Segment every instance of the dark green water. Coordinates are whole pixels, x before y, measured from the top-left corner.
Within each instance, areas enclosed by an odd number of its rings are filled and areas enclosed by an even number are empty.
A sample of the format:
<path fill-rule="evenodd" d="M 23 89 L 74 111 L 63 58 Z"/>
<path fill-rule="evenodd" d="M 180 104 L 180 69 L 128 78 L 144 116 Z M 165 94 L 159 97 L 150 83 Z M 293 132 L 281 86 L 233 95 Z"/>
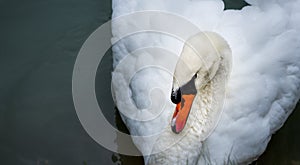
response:
<path fill-rule="evenodd" d="M 25 1 L 17 0 L 0 0 L 0 45 L 0 72 L 1 77 L 0 84 L 0 164 L 9 165 L 73 165 L 128 164 L 143 164 L 142 159 L 138 157 L 129 157 L 116 154 L 105 149 L 92 140 L 83 129 L 76 115 L 72 99 L 72 70 L 78 51 L 88 36 L 98 27 L 110 19 L 111 11 L 111 0 L 29 0 Z M 285 125 L 273 138 L 266 152 L 257 163 L 260 164 L 300 164 L 300 151 L 299 147 L 300 129 L 297 123 L 300 117 L 300 111 L 296 109 Z M 100 105 L 105 115 L 110 122 L 121 130 L 126 131 L 115 109 L 110 92 L 111 52 L 108 52 L 99 67 L 96 79 L 96 90 Z M 235 0 L 227 0 L 227 8 L 238 8 L 246 4 Z"/>

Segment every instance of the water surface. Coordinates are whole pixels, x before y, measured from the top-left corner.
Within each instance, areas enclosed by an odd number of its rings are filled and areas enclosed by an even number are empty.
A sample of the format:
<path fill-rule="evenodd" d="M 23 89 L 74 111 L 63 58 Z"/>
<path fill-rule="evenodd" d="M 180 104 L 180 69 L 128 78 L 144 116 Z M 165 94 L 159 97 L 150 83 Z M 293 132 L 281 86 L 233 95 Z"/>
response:
<path fill-rule="evenodd" d="M 0 82 L 0 163 L 8 165 L 12 164 L 25 165 L 41 165 L 45 164 L 62 165 L 70 164 L 74 165 L 127 164 L 143 164 L 141 157 L 130 157 L 113 153 L 100 146 L 89 137 L 82 127 L 76 115 L 72 99 L 71 81 L 73 66 L 79 49 L 88 36 L 98 27 L 110 19 L 111 11 L 111 0 L 29 0 L 25 1 L 17 0 L 1 0 L 0 5 L 0 16 L 1 20 L 0 41 L 0 71 L 2 78 Z M 300 154 L 299 142 L 300 136 L 300 127 L 296 124 L 300 117 L 298 107 L 284 126 L 272 139 L 265 154 L 259 159 L 258 164 L 300 164 L 299 158 Z M 111 51 L 108 51 L 98 69 L 96 80 L 96 91 L 99 104 L 110 123 L 126 133 L 126 129 L 120 118 L 112 100 L 110 90 L 110 73 L 112 69 L 111 62 L 112 62 Z M 228 0 L 226 8 L 239 8 L 247 3 L 234 0 Z"/>

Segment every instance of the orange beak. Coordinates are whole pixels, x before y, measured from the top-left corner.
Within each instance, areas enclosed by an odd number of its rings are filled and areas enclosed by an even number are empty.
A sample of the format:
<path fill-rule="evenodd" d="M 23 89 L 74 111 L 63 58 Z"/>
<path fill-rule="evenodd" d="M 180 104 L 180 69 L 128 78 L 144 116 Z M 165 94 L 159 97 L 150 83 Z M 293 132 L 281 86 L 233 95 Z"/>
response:
<path fill-rule="evenodd" d="M 176 108 L 172 118 L 171 127 L 173 132 L 177 134 L 181 132 L 184 128 L 192 106 L 194 98 L 195 98 L 195 94 L 183 94 L 181 100 L 176 106 Z"/>

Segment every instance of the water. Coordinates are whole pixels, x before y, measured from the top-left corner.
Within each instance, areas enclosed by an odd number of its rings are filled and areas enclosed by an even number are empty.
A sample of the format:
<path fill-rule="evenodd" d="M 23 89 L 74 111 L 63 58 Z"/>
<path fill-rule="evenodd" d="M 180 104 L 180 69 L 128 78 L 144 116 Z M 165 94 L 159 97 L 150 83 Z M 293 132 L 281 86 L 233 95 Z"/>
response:
<path fill-rule="evenodd" d="M 0 82 L 0 164 L 41 165 L 47 164 L 60 165 L 70 164 L 74 165 L 125 164 L 143 164 L 141 157 L 130 157 L 116 154 L 109 151 L 99 145 L 90 138 L 84 130 L 79 122 L 74 109 L 72 98 L 71 82 L 73 66 L 78 52 L 85 39 L 99 26 L 110 19 L 111 11 L 111 0 L 29 0 L 25 1 L 17 0 L 0 0 L 0 17 L 1 23 L 0 37 L 0 71 L 2 78 Z M 298 139 L 300 139 L 300 128 L 297 124 L 300 114 L 299 110 L 295 110 L 284 126 L 273 138 L 265 154 L 259 159 L 258 164 L 300 164 L 299 156 L 300 152 Z M 99 103 L 107 119 L 116 127 L 126 132 L 124 125 L 120 119 L 112 101 L 110 92 L 111 52 L 108 51 L 98 69 L 96 80 L 96 90 Z M 246 4 L 233 0 L 227 0 L 227 8 L 239 8 Z"/>

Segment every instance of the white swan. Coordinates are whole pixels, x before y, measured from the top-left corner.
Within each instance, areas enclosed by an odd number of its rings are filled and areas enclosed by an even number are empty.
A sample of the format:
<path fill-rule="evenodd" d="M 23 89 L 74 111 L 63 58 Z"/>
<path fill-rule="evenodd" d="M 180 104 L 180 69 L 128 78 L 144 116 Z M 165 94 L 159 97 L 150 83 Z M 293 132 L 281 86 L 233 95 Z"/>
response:
<path fill-rule="evenodd" d="M 113 18 L 138 11 L 149 10 L 164 11 L 179 14 L 196 25 L 202 30 L 215 32 L 199 33 L 190 39 L 182 51 L 183 43 L 171 37 L 160 34 L 149 33 L 133 35 L 122 38 L 124 31 L 135 28 L 146 21 L 150 27 L 152 17 L 127 20 L 121 24 L 112 23 L 113 40 L 122 39 L 113 47 L 114 55 L 114 69 L 112 84 L 117 105 L 121 112 L 124 121 L 132 134 L 143 136 L 160 133 L 156 138 L 146 139 L 132 139 L 145 156 L 146 163 L 151 164 L 224 164 L 229 160 L 239 164 L 247 164 L 254 160 L 263 153 L 273 133 L 279 129 L 292 111 L 300 96 L 300 38 L 298 34 L 300 30 L 300 13 L 297 8 L 300 4 L 299 0 L 289 1 L 291 2 L 266 0 L 256 1 L 248 1 L 252 6 L 246 7 L 239 11 L 223 11 L 224 5 L 220 0 L 202 1 L 191 1 L 187 0 L 176 2 L 170 0 L 162 1 L 156 0 L 149 2 L 145 0 L 135 1 L 113 0 Z M 175 106 L 169 98 L 173 86 L 174 95 L 180 87 L 184 88 L 181 94 L 186 94 L 186 88 L 193 96 L 196 92 L 184 87 L 189 81 L 197 89 L 196 98 L 189 103 L 193 103 L 186 125 L 179 122 L 173 114 Z M 177 62 L 176 58 L 163 59 L 171 56 L 166 52 L 152 48 L 159 47 L 171 50 L 177 55 L 181 54 L 179 59 L 188 64 L 177 64 L 174 77 L 168 73 L 156 68 L 141 69 L 143 65 L 159 63 L 168 64 L 174 69 Z M 214 102 L 222 103 L 224 93 L 221 88 L 217 88 L 219 84 L 225 84 L 227 79 L 225 103 L 223 107 L 208 107 L 208 113 L 203 112 L 205 105 L 220 105 L 211 103 Z M 150 91 L 154 88 L 159 88 L 164 95 Z M 220 114 L 221 110 L 224 111 L 215 129 L 215 124 Z M 229 77 L 230 64 L 231 60 L 230 55 L 232 51 L 232 70 Z M 119 67 L 125 61 L 126 67 Z M 183 115 L 182 122 L 186 119 L 187 115 Z M 163 109 L 160 113 L 154 111 L 158 109 Z M 126 79 L 130 79 L 130 84 L 126 83 Z M 164 102 L 163 108 L 159 102 Z M 184 107 L 190 109 L 186 103 Z M 126 56 L 133 52 L 132 56 Z M 211 97 L 204 99 L 206 95 Z M 136 71 L 133 76 L 130 74 Z M 150 153 L 154 155 L 146 156 Z M 134 120 L 139 119 L 147 121 Z M 193 78 L 196 73 L 197 77 Z"/>

